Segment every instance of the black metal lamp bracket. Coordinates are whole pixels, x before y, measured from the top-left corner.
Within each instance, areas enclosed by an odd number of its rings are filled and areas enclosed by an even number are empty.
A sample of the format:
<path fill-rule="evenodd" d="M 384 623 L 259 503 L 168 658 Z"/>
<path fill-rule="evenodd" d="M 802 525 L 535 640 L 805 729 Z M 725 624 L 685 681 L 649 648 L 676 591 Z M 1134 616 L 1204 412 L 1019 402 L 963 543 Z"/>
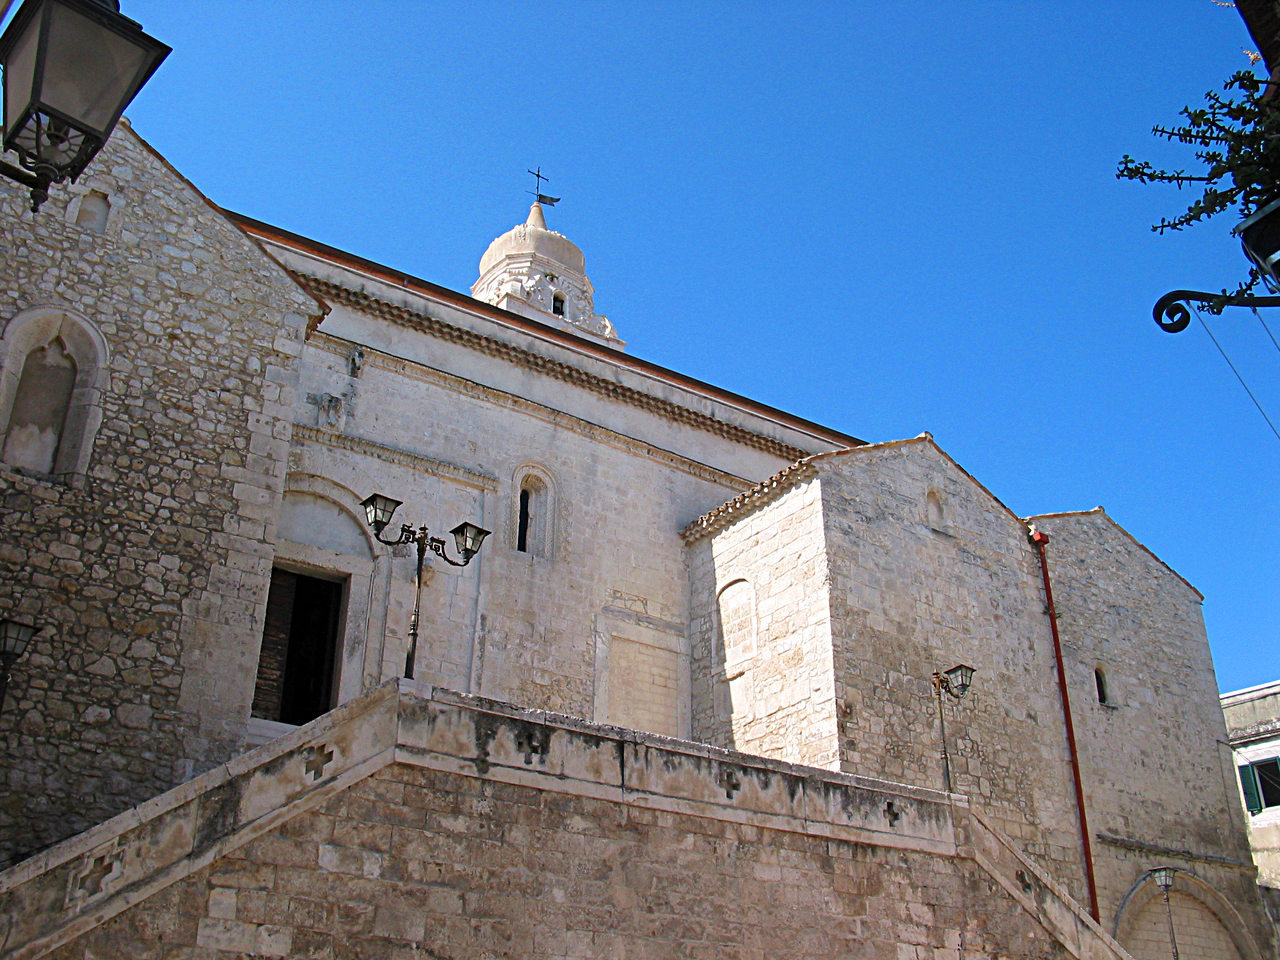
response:
<path fill-rule="evenodd" d="M 42 170 L 36 173 L 29 172 L 19 167 L 4 161 L 0 161 L 0 174 L 25 186 L 30 188 L 32 205 L 31 209 L 33 213 L 37 212 L 42 203 L 48 199 L 48 188 L 55 179 Z"/>
<path fill-rule="evenodd" d="M 1161 297 L 1153 307 L 1153 317 L 1162 330 L 1169 333 L 1177 333 L 1186 329 L 1191 321 L 1191 310 L 1188 305 L 1193 303 L 1210 304 L 1223 307 L 1241 307 L 1253 309 L 1275 307 L 1280 307 L 1280 296 L 1255 297 L 1246 295 L 1225 297 L 1219 294 L 1188 290 L 1174 290 Z"/>

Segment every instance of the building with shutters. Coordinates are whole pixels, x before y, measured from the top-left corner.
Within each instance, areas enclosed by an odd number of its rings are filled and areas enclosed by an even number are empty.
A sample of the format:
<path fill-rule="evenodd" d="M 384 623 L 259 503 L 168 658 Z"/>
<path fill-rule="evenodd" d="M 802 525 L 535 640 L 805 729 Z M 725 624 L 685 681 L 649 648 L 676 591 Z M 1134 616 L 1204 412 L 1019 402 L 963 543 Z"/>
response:
<path fill-rule="evenodd" d="M 1167 957 L 1170 923 L 1184 955 L 1257 960 L 1275 955 L 1274 934 L 1258 892 L 1197 592 L 1100 509 L 1020 519 L 927 436 L 870 443 L 632 357 L 613 322 L 598 312 L 581 249 L 552 229 L 540 204 L 484 251 L 471 292 L 456 292 L 215 206 L 124 124 L 85 175 L 31 218 L 18 191 L 0 184 L 0 509 L 0 613 L 41 628 L 12 678 L 0 721 L 6 756 L 0 800 L 0 957 L 611 957 L 684 955 Z M 492 533 L 465 567 L 428 555 L 412 680 L 403 677 L 416 587 L 413 546 L 385 544 L 402 522 L 440 534 L 467 520 Z M 360 504 L 375 492 L 404 502 L 380 541 Z M 959 698 L 934 679 L 957 664 L 976 670 Z M 1152 870 L 1174 868 L 1168 909 Z"/>
<path fill-rule="evenodd" d="M 1259 881 L 1275 915 L 1280 915 L 1280 682 L 1273 682 L 1222 695 L 1221 701 L 1239 778 L 1241 799 L 1245 814 L 1253 857 L 1259 871 Z"/>

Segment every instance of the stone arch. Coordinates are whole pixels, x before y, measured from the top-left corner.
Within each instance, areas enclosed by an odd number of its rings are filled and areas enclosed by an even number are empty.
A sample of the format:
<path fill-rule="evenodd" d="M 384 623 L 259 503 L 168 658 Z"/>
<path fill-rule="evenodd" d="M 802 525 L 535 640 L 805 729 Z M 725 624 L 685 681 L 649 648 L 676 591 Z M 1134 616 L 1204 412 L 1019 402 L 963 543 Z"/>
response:
<path fill-rule="evenodd" d="M 550 471 L 543 464 L 527 461 L 517 465 L 512 475 L 512 495 L 508 526 L 508 544 L 515 551 L 529 556 L 554 559 L 557 524 L 558 500 L 556 493 L 556 483 Z"/>
<path fill-rule="evenodd" d="M 85 474 L 92 450 L 93 442 L 102 421 L 102 400 L 109 383 L 109 347 L 96 325 L 86 318 L 60 307 L 46 306 L 25 310 L 9 320 L 0 332 L 0 456 L 41 474 Z M 36 465 L 30 456 L 19 457 L 18 428 L 44 430 L 44 442 L 50 447 L 40 463 Z M 27 366 L 28 358 L 34 358 L 57 376 L 57 371 L 72 371 L 64 396 L 62 384 L 49 383 L 46 390 L 32 390 L 33 380 Z M 65 408 L 54 412 L 48 424 L 32 424 L 28 403 L 65 403 Z M 14 423 L 15 401 L 24 424 Z"/>
<path fill-rule="evenodd" d="M 1239 960 L 1262 960 L 1262 955 L 1248 932 L 1245 920 L 1226 898 L 1206 881 L 1185 870 L 1176 870 L 1170 892 L 1171 901 L 1174 905 L 1175 935 L 1180 921 L 1185 925 L 1190 918 L 1213 927 L 1213 932 L 1223 943 L 1230 942 Z M 1167 928 L 1162 892 L 1149 870 L 1135 882 L 1123 899 L 1116 916 L 1113 931 L 1114 938 L 1138 960 L 1146 960 L 1141 939 L 1144 925 L 1155 919 L 1163 930 Z M 1164 952 L 1154 953 L 1153 960 L 1163 960 Z M 1236 960 L 1230 957 L 1214 957 L 1213 960 Z M 1157 919 L 1150 915 L 1154 909 L 1160 914 Z"/>

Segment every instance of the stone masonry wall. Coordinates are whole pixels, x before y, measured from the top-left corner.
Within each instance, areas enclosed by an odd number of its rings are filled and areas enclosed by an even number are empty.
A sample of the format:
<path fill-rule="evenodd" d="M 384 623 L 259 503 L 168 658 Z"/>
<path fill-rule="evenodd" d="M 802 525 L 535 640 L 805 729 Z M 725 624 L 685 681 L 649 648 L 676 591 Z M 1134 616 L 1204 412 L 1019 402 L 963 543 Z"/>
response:
<path fill-rule="evenodd" d="M 0 738 L 6 758 L 0 790 L 0 863 L 59 840 L 146 799 L 229 754 L 243 719 L 219 708 L 219 683 L 254 666 L 257 639 L 251 626 L 262 604 L 289 436 L 296 363 L 307 320 L 320 307 L 123 124 L 78 184 L 57 187 L 37 216 L 29 214 L 25 189 L 0 183 L 0 329 L 24 310 L 43 306 L 76 314 L 98 327 L 110 351 L 109 380 L 101 401 L 102 421 L 84 475 L 34 476 L 0 465 L 0 612 L 36 622 L 43 629 L 16 666 L 0 720 Z M 75 202 L 92 189 L 106 195 L 111 207 L 104 235 L 75 223 Z"/>
<path fill-rule="evenodd" d="M 419 957 L 455 960 L 786 956 L 924 960 L 938 956 L 1022 958 L 1059 958 L 1061 949 L 1011 897 L 971 862 L 807 836 L 716 819 L 645 809 L 395 764 L 48 955 L 59 960 L 246 955 L 373 960 Z"/>
<path fill-rule="evenodd" d="M 1075 827 L 1064 729 L 1054 686 L 1054 663 L 1044 601 L 1024 525 L 927 439 L 885 445 L 819 461 L 827 534 L 842 766 L 846 771 L 938 788 L 942 786 L 940 730 L 931 674 L 962 663 L 975 667 L 972 687 L 962 701 L 942 695 L 953 789 L 972 798 L 1081 900 L 1085 898 L 1079 835 Z"/>
<path fill-rule="evenodd" d="M 1046 548 L 1058 617 L 1091 831 L 1096 834 L 1095 857 L 1103 924 L 1111 923 L 1122 899 L 1148 869 L 1172 865 L 1196 873 L 1230 896 L 1260 942 L 1266 942 L 1264 915 L 1257 895 L 1235 773 L 1197 592 L 1100 510 L 1031 518 L 1051 538 Z M 1100 702 L 1094 670 L 1103 672 L 1107 703 Z"/>
<path fill-rule="evenodd" d="M 835 714 L 822 499 L 817 478 L 802 482 L 719 533 L 695 542 L 689 556 L 692 607 L 690 631 L 693 660 L 694 737 L 701 741 L 750 753 L 830 769 L 839 769 Z M 727 599 L 735 590 L 742 599 Z M 725 625 L 726 617 L 739 621 Z"/>
<path fill-rule="evenodd" d="M 468 519 L 494 532 L 470 567 L 459 571 L 432 556 L 423 595 L 417 678 L 455 689 L 614 723 L 621 717 L 656 732 L 688 734 L 687 586 L 679 528 L 741 489 L 744 481 L 504 392 L 395 356 L 420 354 L 425 337 L 366 317 L 377 328 L 369 331 L 358 375 L 350 373 L 356 343 L 319 332 L 305 348 L 295 420 L 319 431 L 295 440 L 291 476 L 323 476 L 357 515 L 359 499 L 376 490 L 406 502 L 393 522 L 427 523 L 440 536 L 457 523 Z M 413 593 L 414 557 L 403 548 L 394 559 L 387 595 L 386 639 L 382 679 L 399 675 L 404 659 Z M 543 485 L 536 549 L 520 553 L 516 542 L 520 481 L 530 471 Z M 615 647 L 625 660 L 629 641 L 653 646 L 664 655 L 655 670 L 678 681 L 675 689 L 643 682 L 610 656 Z M 319 408 L 326 397 L 337 398 L 332 417 Z"/>

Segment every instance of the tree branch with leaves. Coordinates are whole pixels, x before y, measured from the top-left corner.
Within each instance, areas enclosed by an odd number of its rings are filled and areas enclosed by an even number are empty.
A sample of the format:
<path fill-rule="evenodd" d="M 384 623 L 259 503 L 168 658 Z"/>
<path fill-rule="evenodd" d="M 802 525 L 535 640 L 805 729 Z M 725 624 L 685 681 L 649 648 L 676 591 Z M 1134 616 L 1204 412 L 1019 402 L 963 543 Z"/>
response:
<path fill-rule="evenodd" d="M 1180 112 L 1186 121 L 1185 125 L 1153 127 L 1153 136 L 1196 147 L 1195 157 L 1204 165 L 1203 173 L 1159 169 L 1146 161 L 1138 161 L 1126 154 L 1120 162 L 1116 177 L 1146 183 L 1172 184 L 1179 188 L 1203 184 L 1203 192 L 1183 213 L 1171 219 L 1165 217 L 1151 228 L 1156 233 L 1179 230 L 1237 207 L 1242 218 L 1246 218 L 1280 196 L 1280 98 L 1266 96 L 1268 82 L 1248 71 L 1239 71 L 1224 84 L 1223 92 L 1209 91 L 1205 96 L 1206 106 L 1195 109 L 1187 107 Z M 1212 312 L 1219 313 L 1231 297 L 1249 294 L 1262 277 L 1256 267 L 1234 293 L 1222 290 L 1222 301 L 1208 306 Z"/>

